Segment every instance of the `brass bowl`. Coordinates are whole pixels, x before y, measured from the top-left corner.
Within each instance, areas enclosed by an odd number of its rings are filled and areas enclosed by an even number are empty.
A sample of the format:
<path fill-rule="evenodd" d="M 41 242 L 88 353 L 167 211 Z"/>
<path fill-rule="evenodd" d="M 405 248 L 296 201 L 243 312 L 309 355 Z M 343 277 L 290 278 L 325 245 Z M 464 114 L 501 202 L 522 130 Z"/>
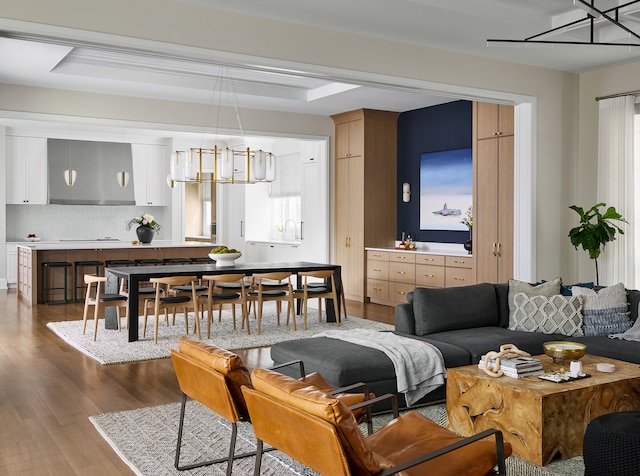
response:
<path fill-rule="evenodd" d="M 552 358 L 555 363 L 562 363 L 566 360 L 570 361 L 574 360 L 578 360 L 586 354 L 587 346 L 581 343 L 566 341 L 552 341 L 543 343 L 544 353 L 548 356 Z"/>

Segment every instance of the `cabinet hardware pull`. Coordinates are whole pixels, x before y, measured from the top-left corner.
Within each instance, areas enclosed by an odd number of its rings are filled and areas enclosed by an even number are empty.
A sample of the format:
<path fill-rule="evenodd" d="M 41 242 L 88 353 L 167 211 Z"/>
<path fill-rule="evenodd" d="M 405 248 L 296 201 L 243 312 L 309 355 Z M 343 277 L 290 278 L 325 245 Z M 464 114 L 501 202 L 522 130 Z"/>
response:
<path fill-rule="evenodd" d="M 453 279 L 457 281 L 463 281 L 466 279 L 462 278 L 454 277 Z"/>
<path fill-rule="evenodd" d="M 404 275 L 405 273 L 406 275 L 406 272 L 400 271 L 399 271 L 396 273 Z"/>
<path fill-rule="evenodd" d="M 380 272 L 383 270 L 375 268 L 374 267 L 374 271 L 376 272 Z"/>
<path fill-rule="evenodd" d="M 494 242 L 493 244 L 493 248 L 492 253 L 494 256 L 497 256 L 497 243 Z"/>
<path fill-rule="evenodd" d="M 422 276 L 430 278 L 436 277 L 432 274 L 427 274 Z"/>
<path fill-rule="evenodd" d="M 404 295 L 407 293 L 400 291 L 399 293 L 400 295 Z"/>
<path fill-rule="evenodd" d="M 501 257 L 501 243 L 497 243 L 497 256 L 500 257 Z"/>

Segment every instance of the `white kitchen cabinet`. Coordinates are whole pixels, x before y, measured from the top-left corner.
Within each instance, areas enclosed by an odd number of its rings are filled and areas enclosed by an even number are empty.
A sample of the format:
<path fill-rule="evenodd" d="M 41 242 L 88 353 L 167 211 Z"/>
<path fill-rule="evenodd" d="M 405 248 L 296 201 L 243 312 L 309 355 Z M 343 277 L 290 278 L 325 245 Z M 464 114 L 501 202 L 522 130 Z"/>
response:
<path fill-rule="evenodd" d="M 47 139 L 38 137 L 7 136 L 7 155 L 6 196 L 7 204 L 47 204 L 48 194 L 47 159 Z"/>
<path fill-rule="evenodd" d="M 247 262 L 256 263 L 263 263 L 267 262 L 271 263 L 301 261 L 302 260 L 301 249 L 300 245 L 295 244 L 268 242 L 248 241 L 246 249 Z"/>
<path fill-rule="evenodd" d="M 132 144 L 133 171 L 134 193 L 137 206 L 170 206 L 170 190 L 166 182 L 166 178 L 169 172 L 169 157 L 165 146 L 161 145 L 147 144 Z"/>
<path fill-rule="evenodd" d="M 6 272 L 7 280 L 7 284 L 17 284 L 17 268 L 18 264 L 17 255 L 17 245 L 6 244 L 7 254 L 7 268 Z"/>
<path fill-rule="evenodd" d="M 301 158 L 299 153 L 281 155 L 276 158 L 276 177 L 275 181 L 271 183 L 271 188 L 270 197 L 281 197 L 296 196 L 301 194 L 301 185 L 300 181 L 301 165 Z"/>
<path fill-rule="evenodd" d="M 246 256 L 245 201 L 246 187 L 250 187 L 253 185 L 235 184 L 218 184 L 217 187 L 217 243 L 226 245 L 228 247 L 237 249 L 244 254 L 236 262 L 251 262 Z"/>
<path fill-rule="evenodd" d="M 315 160 L 302 163 L 300 176 L 301 188 L 301 223 L 300 228 L 301 254 L 305 261 L 316 262 L 327 262 L 329 257 L 328 248 L 328 200 L 326 164 L 324 157 L 319 156 Z"/>

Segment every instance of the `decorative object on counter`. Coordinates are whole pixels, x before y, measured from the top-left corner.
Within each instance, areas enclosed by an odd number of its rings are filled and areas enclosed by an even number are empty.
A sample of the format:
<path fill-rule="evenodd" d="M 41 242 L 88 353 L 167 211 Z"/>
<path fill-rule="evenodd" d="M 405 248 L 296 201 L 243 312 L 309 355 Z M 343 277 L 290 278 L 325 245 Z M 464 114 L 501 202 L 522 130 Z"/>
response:
<path fill-rule="evenodd" d="M 472 207 L 469 207 L 461 221 L 462 224 L 468 227 L 469 231 L 469 240 L 465 241 L 463 245 L 465 250 L 467 250 L 469 254 L 472 254 L 472 239 L 473 217 L 473 211 Z"/>
<path fill-rule="evenodd" d="M 596 285 L 599 285 L 598 258 L 603 250 L 607 242 L 616 240 L 616 231 L 620 234 L 624 234 L 624 230 L 612 222 L 613 220 L 629 224 L 616 210 L 615 207 L 607 207 L 604 214 L 600 212 L 599 207 L 606 207 L 606 203 L 598 203 L 586 211 L 582 208 L 575 205 L 568 207 L 580 215 L 580 224 L 569 231 L 569 236 L 571 243 L 576 249 L 580 246 L 589 253 L 589 258 L 594 260 L 596 273 Z"/>
<path fill-rule="evenodd" d="M 126 229 L 130 230 L 133 225 L 139 225 L 136 229 L 136 233 L 140 242 L 143 243 L 151 243 L 155 233 L 160 231 L 161 225 L 155 221 L 155 218 L 151 215 L 146 213 L 140 216 L 135 217 L 126 222 Z"/>
<path fill-rule="evenodd" d="M 25 239 L 25 240 L 29 242 L 37 242 L 41 240 L 41 238 L 36 236 L 37 235 L 33 233 L 29 233 Z"/>
<path fill-rule="evenodd" d="M 544 353 L 553 359 L 554 363 L 561 364 L 566 360 L 575 361 L 583 357 L 586 353 L 587 346 L 581 343 L 568 341 L 552 341 L 543 343 Z"/>
<path fill-rule="evenodd" d="M 501 363 L 503 357 L 506 359 L 513 359 L 521 356 L 530 357 L 530 354 L 519 349 L 513 344 L 505 344 L 500 347 L 499 352 L 493 351 L 487 353 L 484 357 L 484 361 L 482 367 L 480 367 L 484 372 L 493 377 L 501 377 L 504 373 Z"/>
<path fill-rule="evenodd" d="M 209 256 L 212 260 L 216 261 L 216 267 L 230 267 L 235 266 L 235 260 L 239 258 L 242 254 L 239 250 L 233 249 L 229 249 L 226 245 L 222 245 L 215 248 L 213 248 L 209 254 Z"/>
<path fill-rule="evenodd" d="M 416 250 L 416 246 L 412 239 L 410 235 L 408 235 L 406 241 L 405 238 L 405 232 L 402 233 L 402 238 L 401 242 L 398 247 L 395 248 L 397 249 L 401 249 L 410 251 L 414 251 Z"/>

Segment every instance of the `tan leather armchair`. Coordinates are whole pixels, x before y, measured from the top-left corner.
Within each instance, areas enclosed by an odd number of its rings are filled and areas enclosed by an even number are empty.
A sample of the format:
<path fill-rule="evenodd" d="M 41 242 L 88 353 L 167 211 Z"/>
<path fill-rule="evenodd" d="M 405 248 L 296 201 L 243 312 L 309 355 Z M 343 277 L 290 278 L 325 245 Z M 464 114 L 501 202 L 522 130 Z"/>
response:
<path fill-rule="evenodd" d="M 237 434 L 237 422 L 251 420 L 241 388 L 252 386 L 249 372 L 241 358 L 232 352 L 182 336 L 178 341 L 178 350 L 172 349 L 171 356 L 180 388 L 183 394 L 180 415 L 175 461 L 175 467 L 179 470 L 191 469 L 227 461 L 227 475 L 231 475 L 233 460 L 255 455 L 256 451 L 235 455 L 235 445 Z M 180 457 L 187 397 L 200 402 L 220 416 L 232 423 L 232 429 L 229 451 L 226 456 L 181 466 Z M 358 385 L 351 386 L 347 389 L 335 389 L 317 373 L 304 375 L 304 366 L 297 361 L 281 365 L 295 364 L 300 366 L 302 385 L 306 387 L 321 388 L 326 392 L 335 392 L 337 398 L 343 400 L 346 405 L 356 405 L 374 397 L 364 385 L 364 393 L 347 393 Z M 359 408 L 354 415 L 361 420 L 366 419 L 371 430 L 370 414 Z"/>
<path fill-rule="evenodd" d="M 279 373 L 264 369 L 255 369 L 251 376 L 253 388 L 246 386 L 242 388 L 258 442 L 258 452 L 254 474 L 259 475 L 263 441 L 325 476 L 342 475 L 446 475 L 455 476 L 492 474 L 497 464 L 500 475 L 505 473 L 505 456 L 511 455 L 511 446 L 503 443 L 502 434 L 499 430 L 488 430 L 469 438 L 462 438 L 428 419 L 415 410 L 398 417 L 372 435 L 364 438 L 351 411 L 339 400 L 305 383 Z M 482 440 L 493 435 L 496 441 Z"/>

